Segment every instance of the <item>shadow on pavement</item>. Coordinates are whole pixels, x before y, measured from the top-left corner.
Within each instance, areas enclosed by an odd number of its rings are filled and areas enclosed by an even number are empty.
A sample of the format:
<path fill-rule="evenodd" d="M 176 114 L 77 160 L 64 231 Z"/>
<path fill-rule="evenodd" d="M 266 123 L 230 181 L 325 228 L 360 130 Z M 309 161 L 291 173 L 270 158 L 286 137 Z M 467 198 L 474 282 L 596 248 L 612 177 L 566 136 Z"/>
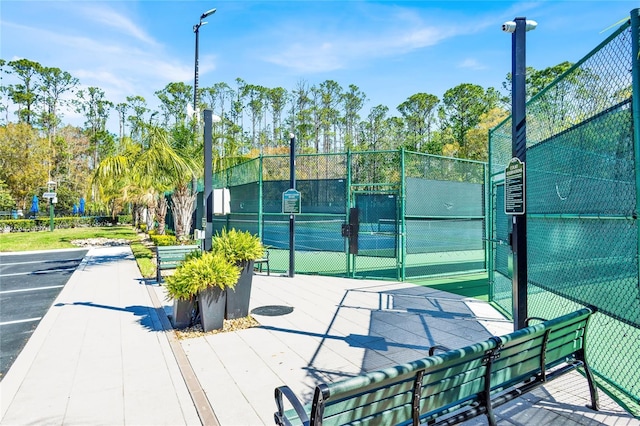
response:
<path fill-rule="evenodd" d="M 98 304 L 91 302 L 75 302 L 71 303 L 59 303 L 53 306 L 59 307 L 68 306 L 84 306 L 110 310 L 131 313 L 137 317 L 139 317 L 140 324 L 145 328 L 151 331 L 164 331 L 164 330 L 159 319 L 159 315 L 164 315 L 164 311 L 158 308 L 138 305 L 128 306 L 124 308 L 113 306 Z"/>

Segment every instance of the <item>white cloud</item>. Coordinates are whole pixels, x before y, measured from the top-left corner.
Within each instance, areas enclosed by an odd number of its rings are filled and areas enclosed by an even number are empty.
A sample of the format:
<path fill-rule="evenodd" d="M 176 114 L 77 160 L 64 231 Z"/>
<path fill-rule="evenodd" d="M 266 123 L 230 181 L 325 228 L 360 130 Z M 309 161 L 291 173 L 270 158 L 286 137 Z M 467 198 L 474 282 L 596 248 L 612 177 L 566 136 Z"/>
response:
<path fill-rule="evenodd" d="M 347 67 L 354 63 L 374 59 L 394 56 L 402 54 L 418 49 L 434 45 L 450 36 L 449 31 L 443 31 L 434 27 L 428 27 L 399 32 L 388 32 L 384 34 L 368 34 L 363 36 L 343 34 L 328 40 L 324 34 L 313 40 L 313 36 L 308 36 L 286 47 L 278 52 L 262 57 L 266 61 L 292 69 L 298 72 L 310 73 L 331 71 Z"/>
<path fill-rule="evenodd" d="M 495 18 L 471 17 L 472 21 L 450 20 L 452 21 L 440 20 L 436 24 L 427 22 L 415 11 L 407 9 L 399 9 L 392 14 L 378 13 L 382 16 L 389 16 L 388 19 L 377 21 L 374 26 L 370 21 L 359 28 L 348 27 L 348 31 L 333 31 L 328 33 L 323 29 L 316 29 L 307 27 L 301 28 L 289 23 L 289 28 L 280 32 L 289 35 L 288 40 L 296 40 L 290 44 L 286 41 L 281 42 L 277 52 L 261 56 L 264 60 L 302 73 L 326 72 L 346 68 L 364 61 L 395 57 L 435 45 L 454 37 L 471 35 L 495 24 Z M 370 28 L 365 32 L 363 28 Z"/>
<path fill-rule="evenodd" d="M 308 44 L 296 43 L 290 46 L 285 50 L 268 57 L 263 58 L 269 62 L 304 73 L 322 72 L 336 70 L 342 68 L 345 63 L 345 59 L 340 51 L 334 47 L 334 43 L 320 42 L 318 43 Z"/>
<path fill-rule="evenodd" d="M 162 89 L 170 81 L 188 81 L 193 79 L 193 63 L 182 63 L 177 59 L 168 55 L 158 44 L 146 45 L 150 42 L 142 37 L 142 44 L 129 38 L 122 41 L 105 38 L 93 38 L 87 35 L 75 36 L 56 30 L 10 24 L 12 32 L 28 35 L 34 41 L 27 44 L 34 46 L 39 46 L 34 40 L 47 40 L 47 44 L 40 51 L 26 55 L 46 66 L 54 66 L 70 72 L 74 77 L 79 78 L 83 85 L 102 87 L 108 98 L 116 102 L 122 102 L 127 95 L 138 94 L 143 96 L 149 101 L 153 96 L 153 91 Z M 201 61 L 202 73 L 215 68 L 213 56 L 204 56 Z M 48 53 L 55 52 L 55 56 Z"/>
<path fill-rule="evenodd" d="M 473 58 L 467 58 L 462 61 L 458 64 L 458 68 L 464 68 L 474 70 L 480 70 L 487 69 L 487 66 L 481 63 L 477 60 Z"/>
<path fill-rule="evenodd" d="M 129 36 L 148 45 L 155 46 L 159 44 L 138 25 L 137 25 L 127 17 L 111 9 L 99 4 L 89 2 L 85 3 L 78 2 L 74 4 L 76 11 L 83 15 L 86 19 L 114 29 L 125 36 Z"/>

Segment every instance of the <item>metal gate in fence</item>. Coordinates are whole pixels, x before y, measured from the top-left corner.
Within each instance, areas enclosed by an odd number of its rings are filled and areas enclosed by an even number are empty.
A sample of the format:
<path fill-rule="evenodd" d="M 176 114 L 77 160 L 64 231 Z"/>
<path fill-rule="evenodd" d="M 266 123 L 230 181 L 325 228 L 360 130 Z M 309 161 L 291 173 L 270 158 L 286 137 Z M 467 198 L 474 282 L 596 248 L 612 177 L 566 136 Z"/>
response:
<path fill-rule="evenodd" d="M 399 200 L 398 191 L 353 191 L 352 197 L 358 216 L 357 254 L 352 254 L 353 276 L 365 278 L 385 278 L 397 280 L 401 279 L 401 266 L 400 262 L 401 256 L 399 252 L 400 225 L 399 214 Z"/>

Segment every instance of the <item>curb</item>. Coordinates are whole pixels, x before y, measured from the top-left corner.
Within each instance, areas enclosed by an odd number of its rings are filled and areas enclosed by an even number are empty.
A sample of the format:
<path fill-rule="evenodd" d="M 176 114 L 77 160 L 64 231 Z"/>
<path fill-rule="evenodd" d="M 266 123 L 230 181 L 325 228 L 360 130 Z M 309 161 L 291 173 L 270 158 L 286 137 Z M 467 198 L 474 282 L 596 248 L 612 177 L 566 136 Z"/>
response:
<path fill-rule="evenodd" d="M 206 426 L 221 426 L 206 395 L 180 343 L 173 332 L 173 328 L 155 291 L 151 285 L 147 285 L 147 291 L 154 307 L 160 320 L 166 336 L 179 368 L 202 424 Z"/>

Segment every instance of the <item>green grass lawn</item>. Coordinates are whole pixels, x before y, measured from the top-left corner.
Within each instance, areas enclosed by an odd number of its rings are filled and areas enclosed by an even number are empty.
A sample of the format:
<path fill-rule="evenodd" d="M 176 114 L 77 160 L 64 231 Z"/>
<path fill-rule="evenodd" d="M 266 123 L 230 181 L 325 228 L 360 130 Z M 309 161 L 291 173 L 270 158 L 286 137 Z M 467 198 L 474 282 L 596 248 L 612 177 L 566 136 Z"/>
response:
<path fill-rule="evenodd" d="M 73 248 L 77 248 L 70 241 L 81 239 L 97 238 L 120 239 L 128 240 L 143 277 L 150 278 L 155 276 L 156 267 L 153 261 L 153 252 L 141 243 L 140 238 L 132 226 L 114 226 L 112 227 L 88 227 L 64 229 L 54 229 L 54 231 L 25 232 L 0 234 L 0 252 L 13 252 Z"/>
<path fill-rule="evenodd" d="M 88 227 L 64 229 L 54 229 L 54 231 L 22 232 L 0 234 L 0 252 L 24 251 L 69 248 L 73 248 L 77 246 L 71 244 L 71 240 L 94 238 L 125 239 L 131 241 L 137 241 L 138 237 L 134 229 L 130 226 L 115 226 L 113 227 Z"/>

